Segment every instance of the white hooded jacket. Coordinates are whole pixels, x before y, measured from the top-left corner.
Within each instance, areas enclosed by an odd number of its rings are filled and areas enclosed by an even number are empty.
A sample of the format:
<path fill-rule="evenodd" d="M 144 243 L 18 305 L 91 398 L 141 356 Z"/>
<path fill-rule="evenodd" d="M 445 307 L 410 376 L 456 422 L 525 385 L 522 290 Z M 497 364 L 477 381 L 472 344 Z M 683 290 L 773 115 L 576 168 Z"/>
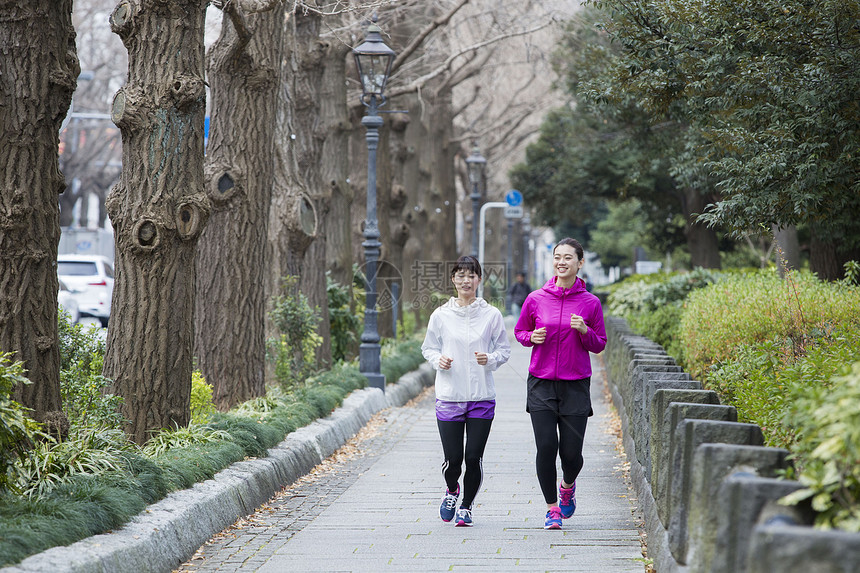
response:
<path fill-rule="evenodd" d="M 453 297 L 431 314 L 422 350 L 423 355 L 436 370 L 435 389 L 437 399 L 456 402 L 494 400 L 496 395 L 492 372 L 508 361 L 511 351 L 503 318 L 501 312 L 481 298 L 477 298 L 469 306 L 461 307 Z M 439 370 L 439 358 L 443 355 L 453 358 L 450 370 Z M 488 353 L 487 365 L 478 365 L 475 352 Z"/>

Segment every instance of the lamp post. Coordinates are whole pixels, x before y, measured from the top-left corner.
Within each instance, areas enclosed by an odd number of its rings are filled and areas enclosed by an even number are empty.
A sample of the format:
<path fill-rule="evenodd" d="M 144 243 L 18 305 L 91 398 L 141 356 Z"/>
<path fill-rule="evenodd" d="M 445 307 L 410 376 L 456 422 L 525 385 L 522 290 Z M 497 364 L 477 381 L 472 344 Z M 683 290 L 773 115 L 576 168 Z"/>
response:
<path fill-rule="evenodd" d="M 471 252 L 472 256 L 477 257 L 479 245 L 478 236 L 478 223 L 481 197 L 481 190 L 480 185 L 484 176 L 484 172 L 486 164 L 486 160 L 481 154 L 477 143 L 475 141 L 471 155 L 465 159 L 467 165 L 469 180 L 472 186 L 471 198 L 473 210 Z"/>
<path fill-rule="evenodd" d="M 529 280 L 529 274 L 531 270 L 530 261 L 531 258 L 530 253 L 530 246 L 531 232 L 530 217 L 528 213 L 526 212 L 522 220 L 523 257 L 522 271 L 525 277 Z"/>
<path fill-rule="evenodd" d="M 385 103 L 383 93 L 395 54 L 384 42 L 374 14 L 366 35 L 365 41 L 353 50 L 362 90 L 361 102 L 368 108 L 362 123 L 367 129 L 366 139 L 368 148 L 368 156 L 366 217 L 363 243 L 366 267 L 366 297 L 365 320 L 359 352 L 360 370 L 368 379 L 369 386 L 385 390 L 385 377 L 380 371 L 380 349 L 376 306 L 377 298 L 376 286 L 377 268 L 381 245 L 377 214 L 376 187 L 376 154 L 379 138 L 379 129 L 383 123 L 377 108 Z"/>

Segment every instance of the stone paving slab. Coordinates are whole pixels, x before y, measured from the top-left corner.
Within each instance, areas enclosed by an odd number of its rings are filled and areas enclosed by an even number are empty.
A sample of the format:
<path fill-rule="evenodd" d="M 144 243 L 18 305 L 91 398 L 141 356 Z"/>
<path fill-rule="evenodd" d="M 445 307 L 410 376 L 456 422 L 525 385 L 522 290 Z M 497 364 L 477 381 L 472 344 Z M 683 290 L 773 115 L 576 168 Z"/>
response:
<path fill-rule="evenodd" d="M 525 411 L 525 378 L 529 351 L 514 342 L 511 362 L 496 373 L 498 397 L 496 415 L 484 457 L 484 480 L 473 509 L 474 526 L 466 529 L 439 520 L 438 509 L 444 487 L 440 469 L 442 453 L 435 422 L 432 389 L 410 405 L 388 409 L 377 415 L 384 418 L 373 436 L 358 442 L 359 454 L 269 502 L 266 512 L 259 513 L 254 527 L 238 527 L 212 539 L 179 571 L 204 573 L 246 571 L 274 572 L 293 571 L 405 571 L 422 572 L 443 571 L 494 572 L 507 571 L 644 572 L 635 503 L 621 469 L 625 459 L 618 453 L 604 392 L 605 378 L 601 357 L 592 357 L 595 373 L 592 383 L 595 416 L 589 420 L 584 451 L 585 464 L 577 483 L 577 512 L 559 532 L 543 530 L 545 507 L 534 472 L 534 442 L 529 419 Z"/>

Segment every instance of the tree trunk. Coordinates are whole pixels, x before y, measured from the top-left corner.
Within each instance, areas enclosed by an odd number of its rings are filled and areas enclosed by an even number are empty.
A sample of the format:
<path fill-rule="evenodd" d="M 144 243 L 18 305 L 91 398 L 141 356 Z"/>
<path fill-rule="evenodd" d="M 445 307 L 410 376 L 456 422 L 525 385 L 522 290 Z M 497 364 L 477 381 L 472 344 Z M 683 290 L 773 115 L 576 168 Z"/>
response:
<path fill-rule="evenodd" d="M 238 36 L 230 14 L 242 22 L 233 6 L 223 16 L 221 38 L 209 49 L 208 76 L 212 99 L 210 133 L 206 159 L 206 188 L 212 207 L 212 215 L 198 245 L 197 262 L 197 295 L 195 317 L 195 354 L 200 369 L 213 388 L 213 400 L 219 409 L 224 410 L 252 398 L 265 395 L 266 354 L 265 325 L 267 305 L 265 285 L 265 257 L 274 169 L 274 116 L 278 89 L 284 25 L 284 5 L 278 2 L 272 10 L 247 16 Z"/>
<path fill-rule="evenodd" d="M 18 0 L 0 3 L 0 124 L 0 352 L 15 352 L 13 360 L 22 361 L 32 384 L 14 388 L 14 399 L 34 410 L 34 418 L 48 423 L 48 430 L 60 434 L 67 426 L 60 399 L 57 312 L 58 281 L 56 263 L 60 234 L 58 196 L 66 186 L 58 165 L 59 129 L 69 107 L 79 69 L 71 18 L 72 0 Z"/>
<path fill-rule="evenodd" d="M 332 55 L 326 43 L 320 39 L 321 17 L 318 12 L 296 10 L 287 24 L 283 79 L 283 117 L 278 123 L 277 141 L 280 154 L 271 218 L 270 241 L 273 255 L 272 274 L 269 281 L 272 294 L 277 294 L 280 278 L 288 274 L 298 276 L 300 289 L 307 297 L 311 306 L 318 308 L 321 319 L 318 332 L 324 340 L 317 352 L 317 359 L 322 366 L 331 363 L 330 331 L 325 271 L 327 254 L 325 219 L 328 215 L 332 191 L 332 178 L 342 177 L 322 170 L 324 145 L 331 125 L 331 112 L 323 109 L 324 94 L 339 91 L 330 82 L 344 82 L 344 76 L 333 79 L 338 70 L 343 71 L 342 52 L 335 51 L 339 61 L 329 62 L 328 58 Z M 331 62 L 336 69 L 330 74 L 325 71 Z M 326 107 L 336 105 L 342 100 L 326 102 Z"/>
<path fill-rule="evenodd" d="M 136 443 L 144 443 L 153 429 L 187 425 L 190 414 L 196 245 L 209 216 L 209 201 L 204 192 L 203 163 L 203 131 L 205 104 L 203 31 L 206 0 L 125 0 L 118 5 L 110 17 L 112 30 L 120 36 L 129 51 L 129 82 L 113 97 L 112 118 L 121 129 L 123 142 L 123 176 L 105 201 L 115 230 L 116 254 L 116 278 L 104 371 L 114 382 L 114 392 L 124 397 L 122 412 L 128 419 L 127 432 Z"/>
<path fill-rule="evenodd" d="M 398 107 L 408 108 L 411 114 L 402 116 L 394 115 L 392 126 L 392 155 L 394 162 L 395 176 L 407 195 L 402 210 L 402 221 L 410 228 L 402 249 L 401 271 L 404 279 L 402 294 L 404 312 L 413 312 L 417 324 L 421 324 L 429 315 L 431 309 L 430 296 L 435 292 L 447 292 L 444 264 L 440 259 L 436 240 L 428 241 L 430 212 L 427 206 L 431 183 L 431 173 L 426 167 L 424 143 L 431 138 L 427 123 L 420 120 L 422 105 L 416 94 L 398 98 Z"/>
<path fill-rule="evenodd" d="M 701 267 L 708 269 L 720 269 L 721 265 L 718 241 L 715 230 L 695 221 L 696 214 L 703 213 L 706 205 L 712 201 L 693 188 L 687 187 L 682 190 L 683 195 L 681 201 L 683 215 L 685 219 L 685 234 L 691 258 L 691 268 Z"/>
<path fill-rule="evenodd" d="M 323 147 L 320 170 L 322 175 L 322 184 L 330 186 L 331 196 L 326 228 L 326 267 L 330 270 L 332 279 L 351 289 L 353 275 L 352 216 L 353 194 L 349 181 L 349 140 L 352 128 L 349 118 L 346 83 L 346 59 L 349 49 L 341 43 L 336 42 L 329 44 L 322 81 L 320 116 L 329 129 Z"/>
<path fill-rule="evenodd" d="M 454 262 L 458 257 L 456 241 L 456 208 L 457 198 L 456 194 L 454 161 L 458 146 L 450 144 L 453 134 L 453 121 L 452 98 L 450 88 L 444 88 L 441 93 L 437 92 L 432 104 L 432 111 L 425 120 L 430 124 L 433 144 L 431 162 L 428 166 L 432 179 L 430 194 L 432 213 L 430 219 L 430 231 L 434 237 L 438 237 L 440 260 Z"/>
<path fill-rule="evenodd" d="M 450 143 L 453 125 L 449 91 L 432 100 L 415 96 L 400 99 L 399 107 L 406 102 L 410 112 L 408 125 L 400 132 L 395 132 L 399 137 L 391 153 L 395 157 L 396 171 L 402 179 L 401 185 L 407 194 L 402 211 L 403 220 L 411 227 L 403 247 L 404 303 L 407 309 L 411 306 L 419 321 L 424 320 L 432 309 L 429 297 L 434 293 L 452 294 L 453 290 L 448 274 L 451 266 L 458 256 L 456 242 L 456 194 L 454 166 L 456 147 Z"/>
<path fill-rule="evenodd" d="M 797 232 L 797 228 L 793 225 L 782 228 L 775 225 L 772 228 L 775 240 L 777 244 L 777 264 L 780 276 L 784 278 L 787 270 L 800 268 L 800 249 Z"/>
<path fill-rule="evenodd" d="M 822 236 L 817 232 L 814 224 L 811 228 L 810 255 L 810 270 L 817 275 L 819 279 L 827 281 L 836 281 L 845 277 L 845 263 L 852 260 L 860 260 L 860 249 L 856 248 L 850 249 L 845 249 L 842 243 Z"/>

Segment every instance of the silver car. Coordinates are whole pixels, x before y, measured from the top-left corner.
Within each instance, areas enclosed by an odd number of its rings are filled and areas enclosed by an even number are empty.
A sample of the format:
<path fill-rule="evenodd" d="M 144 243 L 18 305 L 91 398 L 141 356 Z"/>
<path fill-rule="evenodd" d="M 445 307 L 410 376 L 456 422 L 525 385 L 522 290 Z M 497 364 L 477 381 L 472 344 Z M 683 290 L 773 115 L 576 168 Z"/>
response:
<path fill-rule="evenodd" d="M 60 280 L 64 282 L 75 295 L 81 316 L 91 316 L 99 319 L 103 326 L 107 326 L 111 311 L 111 304 L 114 285 L 114 273 L 109 258 L 99 255 L 59 255 L 58 260 L 58 275 Z"/>

